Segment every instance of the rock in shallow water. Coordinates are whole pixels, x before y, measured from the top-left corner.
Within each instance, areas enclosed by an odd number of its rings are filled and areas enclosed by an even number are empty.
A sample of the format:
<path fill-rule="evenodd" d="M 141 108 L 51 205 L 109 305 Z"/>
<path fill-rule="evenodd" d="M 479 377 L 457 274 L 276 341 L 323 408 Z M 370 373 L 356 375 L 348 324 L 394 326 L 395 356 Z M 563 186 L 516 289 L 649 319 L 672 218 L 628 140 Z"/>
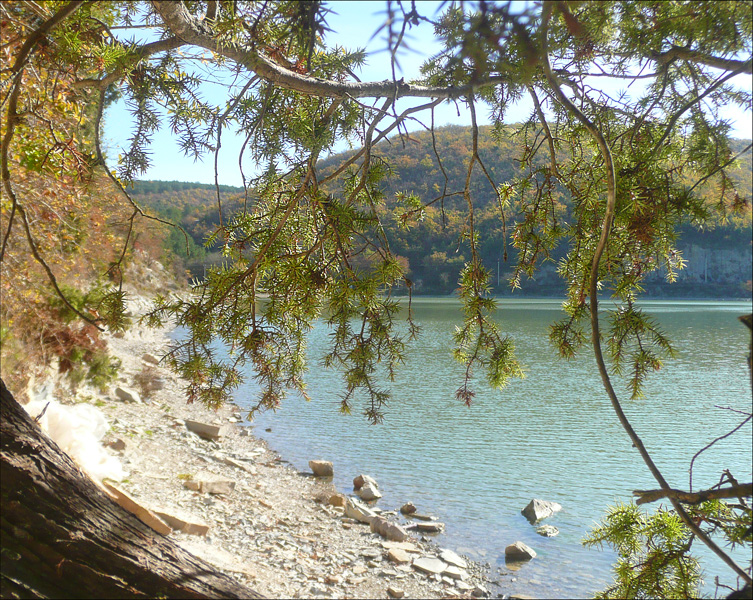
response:
<path fill-rule="evenodd" d="M 309 460 L 309 466 L 316 477 L 329 477 L 333 476 L 333 466 L 332 462 L 328 461 L 320 460 Z"/>
<path fill-rule="evenodd" d="M 505 555 L 507 559 L 519 561 L 525 560 L 529 560 L 536 557 L 536 552 L 531 548 L 522 542 L 518 541 L 505 547 Z"/>
<path fill-rule="evenodd" d="M 375 479 L 368 475 L 361 474 L 354 478 L 353 483 L 354 490 L 360 490 L 364 485 L 368 483 L 372 484 L 376 488 L 378 488 L 378 485 Z"/>
<path fill-rule="evenodd" d="M 415 505 L 411 502 L 406 502 L 400 509 L 401 514 L 410 515 L 417 512 L 417 509 Z"/>
<path fill-rule="evenodd" d="M 383 497 L 375 485 L 370 482 L 366 482 L 358 491 L 358 495 L 365 501 L 375 500 Z"/>
<path fill-rule="evenodd" d="M 538 499 L 533 499 L 521 512 L 532 524 L 538 521 L 549 517 L 562 509 L 561 505 L 557 503 Z"/>

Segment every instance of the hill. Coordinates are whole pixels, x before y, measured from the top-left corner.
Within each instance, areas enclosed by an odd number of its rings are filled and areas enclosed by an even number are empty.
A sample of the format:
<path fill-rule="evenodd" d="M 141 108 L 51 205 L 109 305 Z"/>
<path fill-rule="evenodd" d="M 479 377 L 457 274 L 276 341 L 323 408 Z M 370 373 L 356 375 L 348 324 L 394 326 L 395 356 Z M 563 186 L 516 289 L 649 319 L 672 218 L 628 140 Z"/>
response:
<path fill-rule="evenodd" d="M 407 261 L 415 292 L 421 294 L 448 294 L 455 289 L 459 272 L 468 257 L 467 242 L 462 241 L 466 226 L 465 201 L 458 193 L 464 185 L 471 146 L 471 131 L 469 127 L 447 126 L 436 130 L 433 137 L 430 132 L 420 132 L 383 141 L 374 148 L 373 156 L 388 162 L 393 167 L 381 185 L 384 198 L 381 217 L 393 252 Z M 647 284 L 647 295 L 654 296 L 708 297 L 740 297 L 749 295 L 751 272 L 751 152 L 746 152 L 728 173 L 749 203 L 746 210 L 727 219 L 713 219 L 702 231 L 689 223 L 682 226 L 678 246 L 689 264 L 675 284 L 668 285 L 657 272 Z M 513 272 L 517 254 L 510 241 L 512 228 L 518 216 L 514 199 L 505 210 L 506 229 L 500 217 L 495 187 L 515 180 L 522 172 L 521 154 L 531 141 L 518 128 L 495 132 L 489 127 L 481 127 L 479 134 L 479 154 L 489 176 L 475 168 L 471 189 L 475 210 L 475 227 L 479 235 L 480 253 L 485 264 L 498 278 L 493 282 L 495 293 L 510 294 L 508 279 Z M 193 268 L 198 275 L 205 258 L 199 246 L 218 225 L 215 186 L 178 182 L 137 182 L 135 191 L 144 204 L 182 224 L 191 235 L 197 246 Z M 561 295 L 565 289 L 555 272 L 556 262 L 566 250 L 558 246 L 551 253 L 552 261 L 545 261 L 534 279 L 521 281 L 522 293 L 536 295 Z M 414 193 L 424 204 L 431 203 L 422 219 L 406 230 L 400 227 L 401 198 Z M 224 214 L 242 206 L 243 189 L 222 186 Z M 319 162 L 321 175 L 330 173 L 354 152 L 346 152 Z M 561 189 L 556 191 L 564 219 L 568 217 L 569 207 L 567 193 Z M 732 150 L 738 154 L 751 142 L 736 139 Z M 703 192 L 712 201 L 712 188 Z"/>

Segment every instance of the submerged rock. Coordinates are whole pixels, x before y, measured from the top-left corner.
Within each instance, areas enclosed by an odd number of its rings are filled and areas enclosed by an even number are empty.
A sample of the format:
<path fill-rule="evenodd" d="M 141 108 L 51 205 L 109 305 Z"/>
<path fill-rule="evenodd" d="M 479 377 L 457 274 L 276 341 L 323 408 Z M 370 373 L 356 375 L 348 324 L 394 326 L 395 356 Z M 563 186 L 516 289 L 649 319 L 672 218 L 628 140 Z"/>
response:
<path fill-rule="evenodd" d="M 414 523 L 408 526 L 407 529 L 412 530 L 417 530 L 423 533 L 439 533 L 443 531 L 445 527 L 444 523 L 436 522 L 422 522 Z"/>
<path fill-rule="evenodd" d="M 465 570 L 468 566 L 466 561 L 454 552 L 452 550 L 444 549 L 440 554 L 440 558 L 444 561 L 450 564 Z"/>
<path fill-rule="evenodd" d="M 554 537 L 559 534 L 559 530 L 555 527 L 551 525 L 543 525 L 536 528 L 536 533 L 545 537 Z"/>

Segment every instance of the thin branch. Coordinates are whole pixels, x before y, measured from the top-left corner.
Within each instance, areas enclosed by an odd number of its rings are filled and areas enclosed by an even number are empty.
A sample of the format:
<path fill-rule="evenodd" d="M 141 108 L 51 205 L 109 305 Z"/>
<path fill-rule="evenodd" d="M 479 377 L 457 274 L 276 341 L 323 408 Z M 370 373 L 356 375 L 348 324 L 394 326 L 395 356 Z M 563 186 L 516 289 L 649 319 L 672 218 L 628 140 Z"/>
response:
<path fill-rule="evenodd" d="M 97 318 L 83 313 L 71 304 L 60 288 L 53 272 L 39 252 L 32 234 L 26 213 L 20 203 L 15 202 L 27 239 L 30 248 L 35 259 L 42 267 L 45 271 L 56 293 L 66 306 L 81 318 L 103 332 L 103 328 L 96 324 Z"/>
<path fill-rule="evenodd" d="M 217 142 L 214 155 L 214 174 L 216 194 L 218 208 L 219 228 L 223 229 L 222 209 L 221 196 L 219 184 L 219 154 L 221 147 L 221 136 L 224 123 L 228 116 L 237 106 L 246 92 L 259 78 L 252 76 L 240 91 L 232 103 L 229 104 L 224 112 L 219 118 L 217 122 Z"/>
<path fill-rule="evenodd" d="M 746 497 L 753 496 L 753 483 L 747 483 L 719 489 L 713 489 L 696 492 L 687 492 L 682 490 L 672 489 L 648 490 L 637 490 L 633 491 L 633 496 L 637 497 L 636 504 L 640 505 L 653 502 L 664 498 L 668 498 L 676 500 L 685 504 L 698 504 L 705 501 L 715 499 L 722 499 Z"/>
<path fill-rule="evenodd" d="M 675 46 L 665 52 L 652 54 L 651 58 L 661 64 L 665 64 L 673 60 L 678 59 L 685 60 L 702 64 L 715 68 L 738 73 L 744 73 L 753 74 L 753 63 L 750 59 L 746 61 L 731 59 L 726 59 L 701 52 Z"/>
<path fill-rule="evenodd" d="M 558 175 L 558 170 L 554 140 L 544 114 L 539 100 L 532 85 L 530 84 L 526 86 L 534 103 L 534 106 L 540 122 L 545 132 L 549 148 L 551 165 L 551 173 L 553 176 Z"/>
<path fill-rule="evenodd" d="M 675 125 L 681 116 L 688 110 L 728 80 L 743 72 L 740 68 L 719 79 L 701 94 L 696 96 L 675 112 L 666 127 L 664 133 L 651 152 L 652 155 L 658 151 L 663 143 L 670 134 Z"/>
<path fill-rule="evenodd" d="M 129 56 L 125 58 L 119 67 L 109 74 L 100 79 L 94 78 L 81 79 L 72 84 L 74 88 L 84 88 L 105 89 L 120 79 L 140 61 L 154 54 L 179 48 L 186 43 L 176 37 L 164 39 L 152 42 L 133 48 L 130 52 Z"/>
<path fill-rule="evenodd" d="M 9 239 L 12 229 L 13 222 L 16 210 L 16 203 L 17 202 L 13 201 L 11 207 L 11 211 L 8 219 L 8 223 L 6 232 L 2 242 L 2 246 L 0 249 L 0 263 L 2 263 L 4 258 L 5 252 Z"/>
<path fill-rule="evenodd" d="M 749 421 L 753 419 L 753 415 L 748 415 L 739 425 L 724 435 L 718 437 L 712 441 L 694 455 L 691 461 L 689 471 L 689 488 L 692 493 L 692 486 L 693 468 L 695 460 L 704 452 L 720 441 L 732 435 L 740 429 Z"/>
<path fill-rule="evenodd" d="M 696 187 L 720 171 L 721 171 L 730 165 L 741 156 L 747 152 L 753 147 L 753 143 L 747 145 L 743 150 L 727 161 L 722 165 L 721 165 L 716 168 L 710 173 L 706 175 L 697 181 L 688 191 L 688 193 L 692 192 Z"/>

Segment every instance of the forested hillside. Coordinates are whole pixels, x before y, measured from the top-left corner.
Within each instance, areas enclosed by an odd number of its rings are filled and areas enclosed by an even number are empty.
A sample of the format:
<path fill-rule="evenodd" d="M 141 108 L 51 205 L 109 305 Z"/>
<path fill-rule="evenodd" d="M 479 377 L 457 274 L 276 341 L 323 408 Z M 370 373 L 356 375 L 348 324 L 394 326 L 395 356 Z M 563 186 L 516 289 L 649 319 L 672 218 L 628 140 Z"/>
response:
<path fill-rule="evenodd" d="M 381 218 L 393 251 L 407 263 L 416 294 L 446 294 L 454 291 L 461 268 L 468 259 L 467 222 L 467 203 L 461 192 L 466 178 L 471 147 L 471 128 L 449 125 L 431 132 L 419 132 L 383 141 L 375 147 L 374 159 L 383 159 L 392 166 L 382 185 Z M 534 279 L 515 271 L 519 252 L 514 243 L 523 198 L 520 189 L 531 185 L 522 181 L 530 174 L 521 159 L 527 151 L 544 141 L 534 130 L 509 127 L 503 131 L 481 126 L 479 133 L 479 155 L 487 174 L 477 167 L 473 174 L 471 192 L 474 205 L 474 227 L 478 234 L 480 253 L 485 265 L 495 274 L 493 291 L 498 294 L 520 293 L 546 296 L 564 294 L 564 284 L 556 273 L 557 263 L 564 253 L 564 242 L 550 249 Z M 735 140 L 732 151 L 740 155 L 726 173 L 742 190 L 739 211 L 706 222 L 702 230 L 690 221 L 682 227 L 678 247 L 688 264 L 671 286 L 658 271 L 647 283 L 646 292 L 650 296 L 697 297 L 741 297 L 750 293 L 751 253 L 751 151 L 745 151 L 751 141 Z M 204 249 L 204 243 L 220 223 L 216 186 L 178 182 L 137 182 L 133 194 L 146 206 L 184 227 L 192 239 L 187 265 L 195 275 L 201 275 L 204 264 L 218 261 L 217 248 Z M 243 208 L 245 196 L 243 189 L 220 185 L 224 219 Z M 564 228 L 571 216 L 569 194 L 563 187 L 552 190 L 554 217 Z M 330 157 L 319 164 L 323 175 L 330 173 L 354 154 L 350 152 Z M 170 236 L 171 251 L 185 255 L 184 237 L 176 230 Z M 696 189 L 710 205 L 720 190 L 701 184 Z M 520 289 L 513 293 L 510 280 L 517 276 Z M 542 160 L 539 169 L 547 169 L 547 163 Z M 688 180 L 689 189 L 697 182 Z"/>

